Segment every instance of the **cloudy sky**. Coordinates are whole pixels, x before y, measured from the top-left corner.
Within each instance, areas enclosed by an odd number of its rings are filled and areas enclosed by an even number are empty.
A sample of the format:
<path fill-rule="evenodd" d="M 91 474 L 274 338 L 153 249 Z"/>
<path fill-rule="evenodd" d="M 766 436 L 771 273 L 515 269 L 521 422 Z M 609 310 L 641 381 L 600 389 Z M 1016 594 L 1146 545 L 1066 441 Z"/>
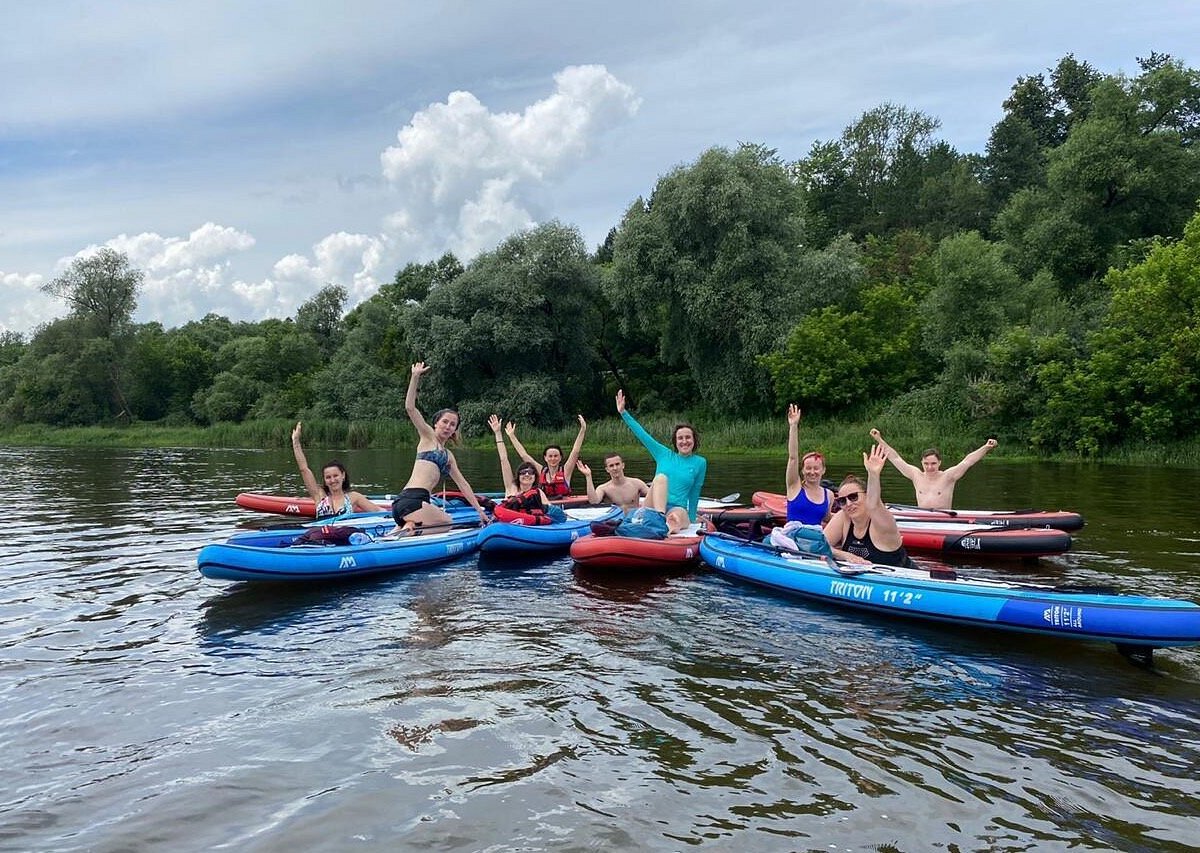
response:
<path fill-rule="evenodd" d="M 178 0 L 5 3 L 0 48 L 0 330 L 28 331 L 67 312 L 38 289 L 78 257 L 106 244 L 124 252 L 146 275 L 136 319 L 174 327 L 213 311 L 238 320 L 288 316 L 326 283 L 343 284 L 356 305 L 407 262 L 433 259 L 449 248 L 465 261 L 521 228 L 553 218 L 578 227 L 591 247 L 599 243 L 635 197 L 650 194 L 658 177 L 715 145 L 766 143 L 788 159 L 802 158 L 814 141 L 834 138 L 864 111 L 888 101 L 929 113 L 942 121 L 941 136 L 962 151 L 981 151 L 1016 77 L 1043 72 L 1068 52 L 1106 72 L 1137 73 L 1136 58 L 1157 50 L 1200 65 L 1200 5 L 1193 0 L 845 0 L 839 2 L 608 0 L 602 3 L 404 0 Z"/>

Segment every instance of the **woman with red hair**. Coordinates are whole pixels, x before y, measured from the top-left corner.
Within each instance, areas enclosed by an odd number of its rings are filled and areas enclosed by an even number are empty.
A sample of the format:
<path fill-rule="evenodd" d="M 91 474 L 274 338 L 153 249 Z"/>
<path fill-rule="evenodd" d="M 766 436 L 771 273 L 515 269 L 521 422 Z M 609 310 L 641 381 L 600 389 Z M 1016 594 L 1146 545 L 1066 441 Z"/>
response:
<path fill-rule="evenodd" d="M 798 427 L 802 416 L 798 405 L 790 404 L 787 412 L 788 428 L 788 457 L 786 475 L 787 521 L 819 526 L 829 517 L 834 494 L 821 483 L 826 469 L 823 455 L 814 451 L 799 457 Z"/>

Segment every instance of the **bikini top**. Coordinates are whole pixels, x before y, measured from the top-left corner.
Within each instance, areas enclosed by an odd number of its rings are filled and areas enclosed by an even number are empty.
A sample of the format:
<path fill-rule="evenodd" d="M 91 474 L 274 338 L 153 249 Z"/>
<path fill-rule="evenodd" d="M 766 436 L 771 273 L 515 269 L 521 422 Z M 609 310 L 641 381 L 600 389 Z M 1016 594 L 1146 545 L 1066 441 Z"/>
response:
<path fill-rule="evenodd" d="M 416 458 L 433 464 L 437 466 L 442 476 L 447 477 L 451 475 L 449 451 L 444 448 L 437 448 L 433 450 L 418 451 Z"/>

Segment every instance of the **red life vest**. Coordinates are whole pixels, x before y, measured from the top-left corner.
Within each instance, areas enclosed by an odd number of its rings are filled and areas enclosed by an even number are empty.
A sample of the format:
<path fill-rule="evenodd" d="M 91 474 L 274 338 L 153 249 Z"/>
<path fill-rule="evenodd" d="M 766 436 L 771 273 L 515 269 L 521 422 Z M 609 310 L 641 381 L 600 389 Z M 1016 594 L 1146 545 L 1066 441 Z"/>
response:
<path fill-rule="evenodd" d="M 543 467 L 539 476 L 539 484 L 547 496 L 552 499 L 572 496 L 572 491 L 563 469 L 559 469 L 553 476 L 547 478 L 548 468 Z"/>
<path fill-rule="evenodd" d="M 546 513 L 541 501 L 539 490 L 535 488 L 506 498 L 495 508 L 494 515 L 497 520 L 517 524 L 533 526 L 551 524 L 552 520 Z"/>

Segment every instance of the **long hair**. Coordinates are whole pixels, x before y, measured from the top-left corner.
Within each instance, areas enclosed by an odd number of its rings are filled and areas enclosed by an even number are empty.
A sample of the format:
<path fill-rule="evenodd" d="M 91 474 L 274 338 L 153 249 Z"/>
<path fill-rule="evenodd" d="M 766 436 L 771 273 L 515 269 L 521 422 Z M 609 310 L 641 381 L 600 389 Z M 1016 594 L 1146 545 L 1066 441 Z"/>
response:
<path fill-rule="evenodd" d="M 438 410 L 432 418 L 431 425 L 435 425 L 445 414 L 454 414 L 459 423 L 456 426 L 455 431 L 451 436 L 447 443 L 451 443 L 457 445 L 460 443 L 459 432 L 461 425 L 461 417 L 456 409 L 452 408 L 444 408 Z"/>
<path fill-rule="evenodd" d="M 335 459 L 327 462 L 322 466 L 321 470 L 323 476 L 325 470 L 331 467 L 339 469 L 343 476 L 342 491 L 347 494 L 352 488 L 347 470 L 345 466 L 340 460 Z M 322 476 L 321 486 L 326 495 L 331 494 L 327 485 L 326 485 Z"/>

